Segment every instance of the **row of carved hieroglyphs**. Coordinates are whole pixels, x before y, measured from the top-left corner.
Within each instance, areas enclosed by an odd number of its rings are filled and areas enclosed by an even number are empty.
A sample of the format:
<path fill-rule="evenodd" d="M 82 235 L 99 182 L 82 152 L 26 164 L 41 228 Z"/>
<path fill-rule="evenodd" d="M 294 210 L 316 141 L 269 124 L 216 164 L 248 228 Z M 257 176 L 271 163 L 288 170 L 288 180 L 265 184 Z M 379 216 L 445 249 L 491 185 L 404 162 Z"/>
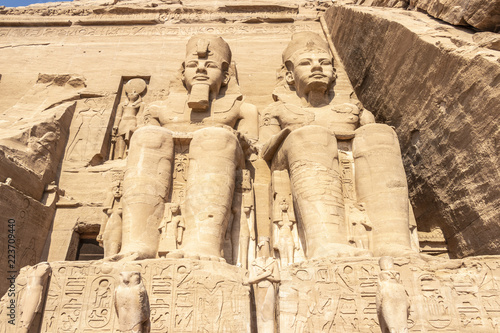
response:
<path fill-rule="evenodd" d="M 244 271 L 221 263 L 209 263 L 220 267 L 205 267 L 204 263 L 186 260 L 173 261 L 162 260 L 157 262 L 140 262 L 132 263 L 125 270 L 134 270 L 141 273 L 143 283 L 146 288 L 149 299 L 151 328 L 151 332 L 227 332 L 246 331 L 250 317 L 249 287 L 243 284 Z M 59 265 L 53 268 L 53 275 L 48 289 L 41 332 L 114 332 L 118 326 L 118 320 L 115 310 L 114 294 L 119 282 L 120 265 L 104 264 L 96 265 Z"/>
<path fill-rule="evenodd" d="M 282 281 L 280 287 L 280 327 L 288 332 L 379 332 L 379 327 L 375 300 L 378 270 L 376 261 L 333 263 L 325 261 L 291 267 L 282 272 Z M 401 273 L 401 279 L 410 298 L 410 314 L 408 320 L 408 327 L 411 332 L 430 332 L 434 331 L 451 332 L 489 332 L 498 331 L 500 327 L 500 307 L 498 283 L 500 276 L 500 265 L 496 260 L 467 262 L 460 268 L 453 269 L 427 270 L 415 265 L 399 263 L 397 270 Z"/>

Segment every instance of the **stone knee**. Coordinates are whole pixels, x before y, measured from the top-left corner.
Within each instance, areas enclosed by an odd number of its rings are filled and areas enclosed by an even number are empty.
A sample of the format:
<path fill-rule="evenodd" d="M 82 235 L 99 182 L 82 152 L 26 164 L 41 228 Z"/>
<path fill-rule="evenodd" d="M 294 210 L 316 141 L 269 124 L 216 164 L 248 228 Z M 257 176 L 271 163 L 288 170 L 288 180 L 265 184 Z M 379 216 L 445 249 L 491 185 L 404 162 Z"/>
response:
<path fill-rule="evenodd" d="M 325 166 L 331 166 L 333 160 L 337 158 L 338 154 L 336 138 L 332 132 L 322 126 L 310 125 L 294 130 L 286 139 L 283 144 L 281 153 L 285 155 L 289 165 L 290 165 L 299 160 L 307 159 Z"/>
<path fill-rule="evenodd" d="M 190 145 L 190 158 L 195 159 L 206 159 L 211 160 L 219 158 L 235 158 L 238 166 L 243 167 L 244 165 L 243 153 L 238 140 L 235 134 L 229 130 L 221 127 L 207 127 L 194 132 L 193 138 Z"/>
<path fill-rule="evenodd" d="M 130 149 L 145 148 L 157 149 L 164 150 L 166 146 L 173 146 L 172 132 L 164 128 L 157 126 L 145 126 L 138 129 L 134 134 L 131 140 L 131 145 Z"/>

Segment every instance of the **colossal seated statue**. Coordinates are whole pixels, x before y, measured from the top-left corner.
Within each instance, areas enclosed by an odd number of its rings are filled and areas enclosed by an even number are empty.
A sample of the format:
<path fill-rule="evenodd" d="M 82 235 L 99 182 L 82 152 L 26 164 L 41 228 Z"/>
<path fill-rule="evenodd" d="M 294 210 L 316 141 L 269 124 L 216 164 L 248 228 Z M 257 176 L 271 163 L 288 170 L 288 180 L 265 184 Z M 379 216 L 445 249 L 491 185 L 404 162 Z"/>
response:
<path fill-rule="evenodd" d="M 180 94 L 171 93 L 167 100 L 152 103 L 145 109 L 146 126 L 139 128 L 132 137 L 123 184 L 123 225 L 121 253 L 117 257 L 152 258 L 157 256 L 159 237 L 159 228 L 164 212 L 164 207 L 171 194 L 173 166 L 176 160 L 175 147 L 179 142 L 188 143 L 187 173 L 184 200 L 177 201 L 184 220 L 185 230 L 178 249 L 186 255 L 193 258 L 200 257 L 216 260 L 220 260 L 223 241 L 231 210 L 237 169 L 244 169 L 244 153 L 242 148 L 258 138 L 258 114 L 255 106 L 245 103 L 241 95 L 236 91 L 237 81 L 231 79 L 231 52 L 227 43 L 220 37 L 196 36 L 188 40 L 185 61 L 182 66 L 182 80 L 187 92 Z"/>
<path fill-rule="evenodd" d="M 290 177 L 290 183 L 298 224 L 305 242 L 304 246 L 307 259 L 326 256 L 391 255 L 400 256 L 411 252 L 409 229 L 409 208 L 407 184 L 397 137 L 392 128 L 384 124 L 377 124 L 369 111 L 361 109 L 354 100 L 337 98 L 333 89 L 336 78 L 332 55 L 328 45 L 319 35 L 311 32 L 295 33 L 283 54 L 283 85 L 275 90 L 274 103 L 264 110 L 263 115 L 265 125 L 261 132 L 261 140 L 266 142 L 262 154 L 265 159 L 271 161 L 271 171 L 288 170 Z M 363 204 L 372 226 L 370 250 L 349 245 L 349 227 L 345 215 L 347 211 L 339 167 L 339 146 L 348 147 L 354 158 L 354 177 L 356 200 L 353 205 Z"/>

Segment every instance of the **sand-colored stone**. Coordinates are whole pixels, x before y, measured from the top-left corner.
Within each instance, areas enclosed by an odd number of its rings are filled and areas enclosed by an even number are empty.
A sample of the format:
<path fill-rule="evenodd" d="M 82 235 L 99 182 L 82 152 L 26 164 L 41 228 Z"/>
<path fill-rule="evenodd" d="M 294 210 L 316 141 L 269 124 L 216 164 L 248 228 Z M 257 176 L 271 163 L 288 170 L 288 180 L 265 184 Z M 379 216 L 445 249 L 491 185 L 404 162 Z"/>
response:
<path fill-rule="evenodd" d="M 481 0 L 466 0 L 462 1 L 450 0 L 359 0 L 355 1 L 342 1 L 347 4 L 351 3 L 367 6 L 375 6 L 399 8 L 403 8 L 425 12 L 433 17 L 454 25 L 463 26 L 470 26 L 483 31 L 489 31 L 498 32 L 500 28 L 500 1 L 496 0 L 487 1 Z"/>
<path fill-rule="evenodd" d="M 384 9 L 347 6 L 335 6 L 325 14 L 325 20 L 357 94 L 366 107 L 373 110 L 379 120 L 395 126 L 401 145 L 403 160 L 408 177 L 410 196 L 419 229 L 428 232 L 434 227 L 442 228 L 452 256 L 457 257 L 472 255 L 497 253 L 499 230 L 498 225 L 499 213 L 496 207 L 500 198 L 498 187 L 489 185 L 499 183 L 498 152 L 498 107 L 500 101 L 499 82 L 500 73 L 499 52 L 488 49 L 478 48 L 472 40 L 471 34 L 439 23 L 422 14 L 391 10 L 388 14 Z"/>
<path fill-rule="evenodd" d="M 8 61 L 0 62 L 0 207 L 4 221 L 16 220 L 16 264 L 8 272 L 8 252 L 0 253 L 0 276 L 7 292 L 0 302 L 0 332 L 40 332 L 496 332 L 500 326 L 498 257 L 448 259 L 485 253 L 498 255 L 498 108 L 499 84 L 497 39 L 494 33 L 470 31 L 492 25 L 495 2 L 364 0 L 351 7 L 323 0 L 266 1 L 198 0 L 79 0 L 0 9 L 0 56 Z M 0 245 L 9 243 L 12 233 L 8 224 L 1 221 Z M 459 26 L 439 22 L 419 10 Z"/>
<path fill-rule="evenodd" d="M 324 256 L 347 256 L 370 255 L 372 250 L 376 256 L 411 252 L 407 184 L 399 150 L 399 144 L 395 133 L 389 126 L 375 123 L 371 112 L 359 108 L 356 100 L 335 95 L 335 71 L 329 46 L 319 35 L 308 32 L 295 33 L 284 52 L 281 79 L 274 93 L 275 102 L 263 111 L 264 117 L 268 117 L 268 133 L 275 133 L 264 146 L 262 155 L 271 162 L 273 172 L 287 170 L 290 177 L 290 187 L 297 214 L 297 224 L 302 228 L 304 253 L 308 259 Z M 347 200 L 343 190 L 344 177 L 340 177 L 339 152 L 344 147 L 344 154 L 352 154 L 354 160 L 347 166 L 356 169 L 355 178 L 351 174 L 352 195 L 358 199 L 351 201 L 365 204 L 367 214 L 373 226 L 371 249 L 355 247 L 348 244 L 350 227 L 346 225 L 350 211 L 346 207 Z M 282 198 L 274 194 L 278 206 Z M 288 199 L 284 190 L 284 200 Z"/>

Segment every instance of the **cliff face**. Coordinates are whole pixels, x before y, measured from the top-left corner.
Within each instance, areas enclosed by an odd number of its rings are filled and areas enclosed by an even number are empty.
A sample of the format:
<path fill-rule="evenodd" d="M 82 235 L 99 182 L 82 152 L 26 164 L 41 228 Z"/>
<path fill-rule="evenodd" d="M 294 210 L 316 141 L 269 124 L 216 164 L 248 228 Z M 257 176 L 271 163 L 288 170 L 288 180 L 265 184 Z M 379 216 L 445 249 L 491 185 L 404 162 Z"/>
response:
<path fill-rule="evenodd" d="M 500 26 L 500 1 L 496 0 L 437 0 L 358 0 L 357 4 L 369 6 L 391 7 L 412 9 L 427 13 L 433 17 L 451 24 L 456 25 L 470 26 L 479 30 L 499 32 Z"/>
<path fill-rule="evenodd" d="M 357 95 L 366 108 L 372 110 L 380 121 L 388 120 L 388 124 L 395 126 L 399 137 L 410 188 L 411 200 L 414 207 L 419 230 L 429 230 L 437 225 L 443 229 L 452 257 L 497 253 L 500 249 L 499 207 L 500 203 L 499 176 L 499 160 L 500 142 L 498 120 L 500 113 L 500 52 L 479 47 L 474 41 L 472 31 L 467 31 L 437 22 L 424 14 L 402 10 L 348 6 L 334 6 L 326 12 L 325 21 Z"/>

